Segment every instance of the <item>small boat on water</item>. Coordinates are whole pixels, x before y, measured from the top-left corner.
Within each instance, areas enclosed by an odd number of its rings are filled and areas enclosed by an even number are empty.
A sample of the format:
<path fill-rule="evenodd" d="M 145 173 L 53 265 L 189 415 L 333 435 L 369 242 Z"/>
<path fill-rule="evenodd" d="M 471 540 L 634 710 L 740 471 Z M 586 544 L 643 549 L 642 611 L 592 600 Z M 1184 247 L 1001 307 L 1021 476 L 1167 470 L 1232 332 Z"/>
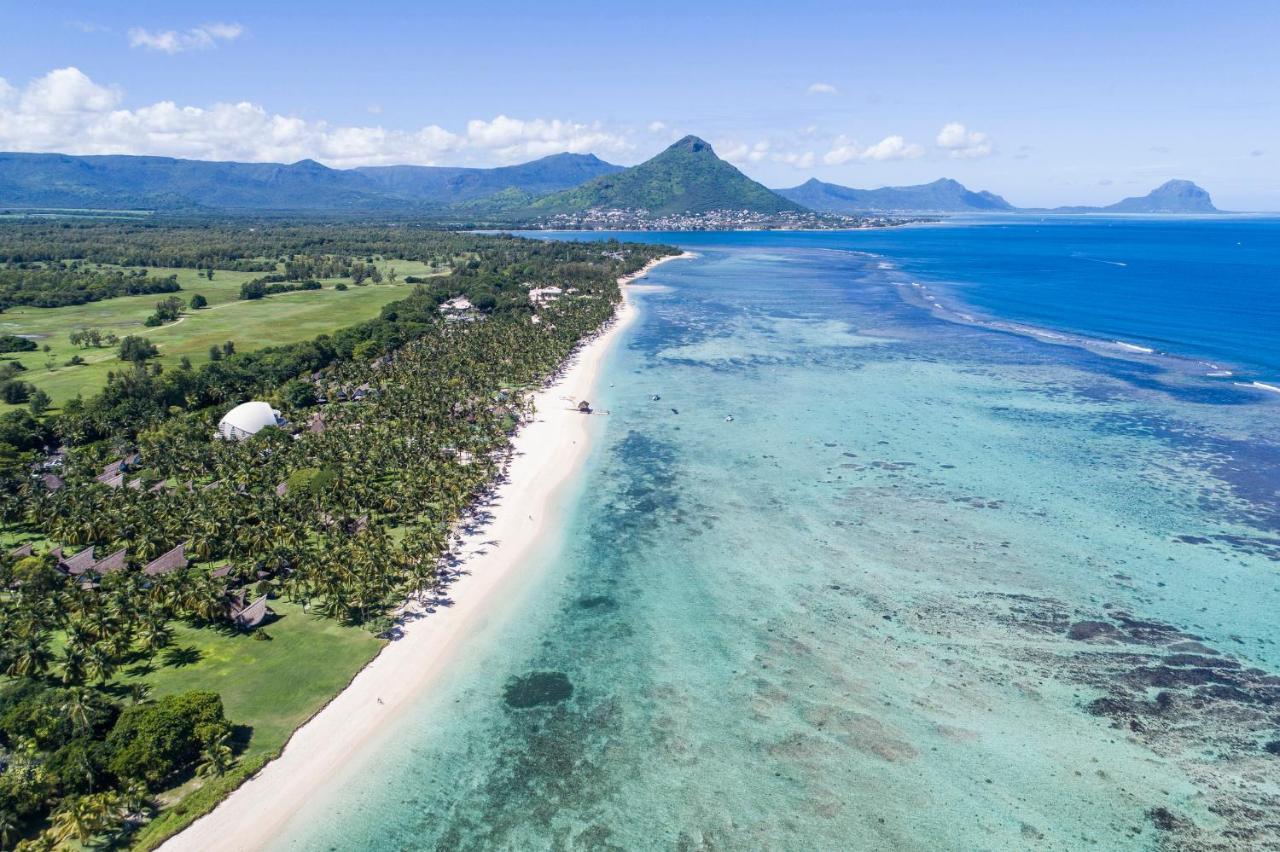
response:
<path fill-rule="evenodd" d="M 661 399 L 660 395 L 656 394 L 652 394 L 651 397 L 651 401 L 658 401 Z"/>
<path fill-rule="evenodd" d="M 725 416 L 724 420 L 727 422 L 733 422 L 734 418 L 732 414 L 730 414 Z"/>

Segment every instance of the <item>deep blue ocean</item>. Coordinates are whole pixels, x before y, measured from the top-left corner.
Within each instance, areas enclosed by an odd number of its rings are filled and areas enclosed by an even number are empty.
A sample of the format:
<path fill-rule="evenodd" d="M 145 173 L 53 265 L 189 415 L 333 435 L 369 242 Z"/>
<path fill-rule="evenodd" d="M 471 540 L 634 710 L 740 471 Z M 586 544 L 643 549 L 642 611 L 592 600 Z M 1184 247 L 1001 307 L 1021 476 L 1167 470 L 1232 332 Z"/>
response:
<path fill-rule="evenodd" d="M 610 355 L 597 390 L 592 456 L 564 507 L 561 535 L 527 565 L 502 614 L 474 638 L 466 663 L 300 811 L 278 845 L 283 849 L 1020 850 L 1024 849 L 1280 849 L 1280 392 L 1280 265 L 1280 220 L 1057 218 L 977 221 L 864 232 L 619 234 L 680 245 L 698 256 L 661 265 L 629 290 L 639 312 Z M 562 239 L 607 239 L 609 234 L 537 234 Z"/>

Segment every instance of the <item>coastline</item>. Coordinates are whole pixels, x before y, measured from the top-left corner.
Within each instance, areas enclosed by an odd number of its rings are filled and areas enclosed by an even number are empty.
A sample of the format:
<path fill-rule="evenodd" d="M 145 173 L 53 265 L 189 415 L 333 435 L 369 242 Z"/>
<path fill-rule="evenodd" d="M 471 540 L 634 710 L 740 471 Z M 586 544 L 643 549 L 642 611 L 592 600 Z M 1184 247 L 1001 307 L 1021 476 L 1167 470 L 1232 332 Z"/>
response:
<path fill-rule="evenodd" d="M 590 399 L 604 361 L 621 332 L 631 324 L 637 312 L 624 287 L 664 262 L 695 257 L 691 252 L 655 259 L 636 272 L 618 279 L 623 295 L 611 322 L 570 357 L 562 372 L 534 396 L 536 418 L 521 428 L 513 440 L 511 461 L 485 507 L 493 516 L 488 523 L 467 533 L 459 547 L 461 576 L 448 588 L 452 606 L 439 608 L 428 617 L 406 620 L 399 638 L 391 642 L 329 703 L 293 733 L 280 755 L 232 792 L 213 809 L 158 847 L 169 852 L 189 850 L 253 850 L 267 847 L 320 786 L 342 772 L 356 754 L 380 735 L 447 671 L 472 634 L 486 622 L 490 608 L 541 541 L 561 523 L 556 500 L 579 471 L 591 447 L 590 420 L 563 399 Z"/>

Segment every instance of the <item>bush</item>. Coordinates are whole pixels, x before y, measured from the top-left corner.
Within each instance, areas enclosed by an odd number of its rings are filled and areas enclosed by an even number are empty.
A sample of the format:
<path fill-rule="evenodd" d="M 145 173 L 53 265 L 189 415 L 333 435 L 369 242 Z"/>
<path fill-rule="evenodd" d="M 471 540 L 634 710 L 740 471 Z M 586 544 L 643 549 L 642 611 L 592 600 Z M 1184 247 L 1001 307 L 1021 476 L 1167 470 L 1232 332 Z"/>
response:
<path fill-rule="evenodd" d="M 230 725 L 225 718 L 221 698 L 216 692 L 194 691 L 162 698 L 156 702 L 131 706 L 123 712 L 105 741 L 110 752 L 108 767 L 118 778 L 141 780 L 154 789 L 179 772 L 190 768 L 204 748 L 230 734 Z"/>
<path fill-rule="evenodd" d="M 135 363 L 141 363 L 158 355 L 158 349 L 151 341 L 143 337 L 127 336 L 120 342 L 119 353 L 120 360 L 129 361 Z"/>
<path fill-rule="evenodd" d="M 12 405 L 26 403 L 30 397 L 32 386 L 20 380 L 8 380 L 0 384 L 0 400 Z"/>
<path fill-rule="evenodd" d="M 16 700 L 8 704 L 0 718 L 0 731 L 10 745 L 20 738 L 32 739 L 41 749 L 52 750 L 78 737 L 91 735 L 109 727 L 116 716 L 116 707 L 99 693 L 89 690 L 79 691 L 83 719 L 78 724 L 65 709 L 75 693 L 69 689 L 44 687 L 33 683 L 34 689 L 20 690 Z M 85 729 L 79 730 L 78 725 L 87 725 Z"/>
<path fill-rule="evenodd" d="M 0 335 L 0 353 L 31 351 L 35 351 L 38 347 L 35 341 L 16 335 L 5 333 Z"/>
<path fill-rule="evenodd" d="M 299 409 L 310 407 L 315 404 L 317 399 L 315 389 L 310 383 L 302 380 L 292 380 L 281 389 L 281 398 L 288 408 Z"/>
<path fill-rule="evenodd" d="M 340 282 L 335 285 L 334 289 L 337 291 L 346 291 L 349 289 L 348 285 L 344 282 Z"/>
<path fill-rule="evenodd" d="M 37 417 L 42 415 L 47 411 L 51 404 L 51 399 L 45 391 L 37 388 L 31 395 L 29 401 L 29 409 L 32 414 Z"/>
<path fill-rule="evenodd" d="M 45 768 L 54 778 L 63 795 L 75 795 L 93 792 L 101 789 L 113 780 L 113 774 L 109 767 L 110 750 L 103 741 L 84 738 L 79 738 L 68 742 L 51 755 L 45 764 Z"/>
<path fill-rule="evenodd" d="M 207 299 L 201 294 L 194 294 L 189 302 L 191 309 L 196 310 L 207 307 L 208 303 Z"/>

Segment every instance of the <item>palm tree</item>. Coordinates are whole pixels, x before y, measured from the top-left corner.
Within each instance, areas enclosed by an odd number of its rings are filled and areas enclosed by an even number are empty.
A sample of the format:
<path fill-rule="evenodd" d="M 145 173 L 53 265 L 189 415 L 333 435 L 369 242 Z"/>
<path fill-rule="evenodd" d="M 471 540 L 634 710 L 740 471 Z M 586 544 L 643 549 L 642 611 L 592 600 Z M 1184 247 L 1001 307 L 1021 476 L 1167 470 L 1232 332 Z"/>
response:
<path fill-rule="evenodd" d="M 16 816 L 11 812 L 7 810 L 0 810 L 0 848 L 12 848 L 18 836 L 19 826 Z"/>
<path fill-rule="evenodd" d="M 52 828 L 56 837 L 63 841 L 75 840 L 83 844 L 88 842 L 97 833 L 102 822 L 102 801 L 92 796 L 79 796 L 65 799 L 52 814 Z"/>
<path fill-rule="evenodd" d="M 92 708 L 91 692 L 81 687 L 68 690 L 61 709 L 71 723 L 77 736 L 83 736 L 92 733 L 92 722 L 90 716 Z"/>
<path fill-rule="evenodd" d="M 27 631 L 19 635 L 12 647 L 12 659 L 7 669 L 8 674 L 25 677 L 35 677 L 45 673 L 52 658 L 49 648 L 49 638 L 44 632 L 28 627 Z"/>
<path fill-rule="evenodd" d="M 201 753 L 201 759 L 196 772 L 202 777 L 221 777 L 234 765 L 234 758 L 232 750 L 228 744 L 229 733 L 223 733 L 203 749 Z"/>
<path fill-rule="evenodd" d="M 85 661 L 85 672 L 88 677 L 101 683 L 105 683 L 114 675 L 116 667 L 114 659 L 101 644 L 93 644 L 87 649 Z"/>

